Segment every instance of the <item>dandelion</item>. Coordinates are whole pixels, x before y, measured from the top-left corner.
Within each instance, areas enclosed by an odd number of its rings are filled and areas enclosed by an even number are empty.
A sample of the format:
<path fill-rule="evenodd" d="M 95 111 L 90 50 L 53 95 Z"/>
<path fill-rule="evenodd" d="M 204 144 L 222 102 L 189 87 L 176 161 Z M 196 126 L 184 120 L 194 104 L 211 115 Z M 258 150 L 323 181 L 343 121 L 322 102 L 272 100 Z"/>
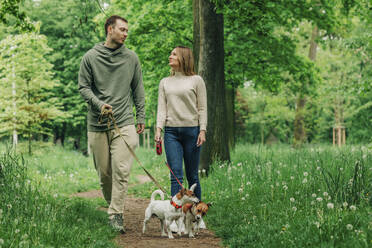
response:
<path fill-rule="evenodd" d="M 323 200 L 321 197 L 317 197 L 316 199 L 319 203 L 320 202 Z"/>
<path fill-rule="evenodd" d="M 58 194 L 54 194 L 53 197 L 56 198 L 58 197 Z"/>
<path fill-rule="evenodd" d="M 324 197 L 327 197 L 328 195 L 327 191 L 326 193 L 325 191 L 323 194 Z"/>
<path fill-rule="evenodd" d="M 17 228 L 15 231 L 16 234 L 20 232 L 19 228 L 18 230 Z"/>
<path fill-rule="evenodd" d="M 346 203 L 345 201 L 343 204 L 343 208 L 344 206 L 346 208 L 348 205 L 347 201 Z"/>
<path fill-rule="evenodd" d="M 320 227 L 320 223 L 317 221 L 313 223 L 317 226 L 318 229 Z"/>
<path fill-rule="evenodd" d="M 353 230 L 353 225 L 349 224 L 347 224 L 346 227 L 348 230 Z"/>
<path fill-rule="evenodd" d="M 351 205 L 350 208 L 350 210 L 355 211 L 356 210 L 356 206 L 355 205 Z"/>
<path fill-rule="evenodd" d="M 304 172 L 303 174 L 306 178 L 308 176 L 308 172 Z"/>
<path fill-rule="evenodd" d="M 12 207 L 12 205 L 11 204 L 7 204 L 8 209 L 11 209 Z"/>
<path fill-rule="evenodd" d="M 249 181 L 245 184 L 247 185 L 251 185 L 251 182 Z"/>
<path fill-rule="evenodd" d="M 333 209 L 334 208 L 334 204 L 332 203 L 328 203 L 327 206 L 329 209 Z"/>
<path fill-rule="evenodd" d="M 4 240 L 0 238 L 0 245 L 1 247 L 4 243 Z"/>
<path fill-rule="evenodd" d="M 291 176 L 290 179 L 293 180 L 294 180 L 294 176 Z"/>
<path fill-rule="evenodd" d="M 287 190 L 288 188 L 287 184 L 286 186 L 285 184 L 283 187 L 284 190 Z"/>
<path fill-rule="evenodd" d="M 243 192 L 243 188 L 239 188 L 238 190 L 241 194 Z"/>
<path fill-rule="evenodd" d="M 302 182 L 304 184 L 308 183 L 307 182 L 307 178 L 304 178 Z"/>
<path fill-rule="evenodd" d="M 239 167 L 243 164 L 240 162 L 236 165 Z"/>
<path fill-rule="evenodd" d="M 241 199 L 242 201 L 246 201 L 244 200 L 247 198 L 243 197 Z"/>
<path fill-rule="evenodd" d="M 294 207 L 292 207 L 292 209 L 295 213 L 297 210 L 297 209 L 294 205 Z"/>
<path fill-rule="evenodd" d="M 291 197 L 290 200 L 292 202 L 296 201 L 295 200 L 295 198 Z"/>
<path fill-rule="evenodd" d="M 314 194 L 313 192 L 312 197 L 315 198 L 316 196 L 315 192 Z"/>
<path fill-rule="evenodd" d="M 206 174 L 206 170 L 204 169 L 202 169 L 202 173 L 205 174 Z"/>
<path fill-rule="evenodd" d="M 318 166 L 316 169 L 319 170 L 322 168 Z"/>

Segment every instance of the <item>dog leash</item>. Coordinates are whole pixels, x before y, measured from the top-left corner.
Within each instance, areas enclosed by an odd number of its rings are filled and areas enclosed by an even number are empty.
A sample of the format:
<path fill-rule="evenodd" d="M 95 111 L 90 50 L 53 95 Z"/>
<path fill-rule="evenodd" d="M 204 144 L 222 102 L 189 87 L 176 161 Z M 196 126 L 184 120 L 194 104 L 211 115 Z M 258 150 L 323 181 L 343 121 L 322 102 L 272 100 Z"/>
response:
<path fill-rule="evenodd" d="M 156 151 L 157 155 L 161 156 L 162 152 L 162 144 L 161 140 L 157 141 L 156 142 Z M 166 160 L 165 163 L 170 171 L 173 175 L 177 181 L 179 185 L 180 185 L 183 190 L 184 188 L 183 186 L 175 175 L 168 163 Z"/>
<path fill-rule="evenodd" d="M 155 179 L 142 164 L 141 162 L 129 145 L 126 141 L 121 133 L 119 128 L 117 127 L 115 119 L 113 115 L 113 111 L 110 109 L 111 110 L 104 109 L 101 113 L 97 122 L 101 124 L 103 119 L 103 116 L 106 115 L 108 119 L 107 122 L 108 129 L 110 129 L 111 123 L 112 122 L 116 131 L 123 140 L 127 147 L 130 152 L 140 166 L 145 172 L 148 176 L 156 185 L 161 191 L 169 197 L 168 193 L 167 192 Z"/>

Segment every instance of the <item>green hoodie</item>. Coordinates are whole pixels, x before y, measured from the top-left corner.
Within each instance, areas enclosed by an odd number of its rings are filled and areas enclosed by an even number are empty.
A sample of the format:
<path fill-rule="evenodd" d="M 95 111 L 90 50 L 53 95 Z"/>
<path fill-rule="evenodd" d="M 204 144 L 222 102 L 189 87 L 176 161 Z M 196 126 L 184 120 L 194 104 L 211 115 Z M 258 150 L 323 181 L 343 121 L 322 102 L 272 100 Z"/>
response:
<path fill-rule="evenodd" d="M 88 131 L 104 131 L 108 130 L 107 123 L 107 119 L 103 119 L 103 123 L 99 124 L 98 121 L 102 105 L 105 103 L 111 105 L 113 109 L 115 119 L 118 127 L 134 124 L 133 107 L 133 101 L 136 108 L 136 115 L 137 123 L 143 124 L 145 120 L 145 99 L 141 68 L 139 60 L 136 54 L 132 51 L 126 48 L 124 45 L 114 51 L 109 50 L 101 43 L 96 45 L 84 55 L 81 62 L 78 81 L 79 91 L 83 98 L 88 104 Z M 110 129 L 114 129 L 113 125 L 111 125 Z"/>

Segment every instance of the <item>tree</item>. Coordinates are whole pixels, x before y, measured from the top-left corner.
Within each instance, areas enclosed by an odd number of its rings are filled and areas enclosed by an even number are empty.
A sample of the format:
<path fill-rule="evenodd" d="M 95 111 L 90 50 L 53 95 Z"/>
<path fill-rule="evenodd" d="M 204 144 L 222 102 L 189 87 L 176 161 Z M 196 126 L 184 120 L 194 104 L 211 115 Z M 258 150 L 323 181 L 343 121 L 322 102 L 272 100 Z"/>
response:
<path fill-rule="evenodd" d="M 23 31 L 31 31 L 35 30 L 33 25 L 29 20 L 26 15 L 24 11 L 21 10 L 20 6 L 23 1 L 24 0 L 0 0 L 0 23 L 2 23 L 7 25 L 11 24 Z"/>
<path fill-rule="evenodd" d="M 214 160 L 221 160 L 223 161 L 230 160 L 230 156 L 228 142 L 228 137 L 226 134 L 227 126 L 225 121 L 226 113 L 226 109 L 224 65 L 224 30 L 223 15 L 215 13 L 215 5 L 208 0 L 199 0 L 199 20 L 195 20 L 200 26 L 200 35 L 198 71 L 205 81 L 207 90 L 208 114 L 208 126 L 207 141 L 202 149 L 201 158 L 201 168 L 208 171 L 211 164 Z"/>
<path fill-rule="evenodd" d="M 52 131 L 44 125 L 42 125 L 58 117 L 64 116 L 62 112 L 59 108 L 59 102 L 57 98 L 51 97 L 51 89 L 59 84 L 52 80 L 52 65 L 45 59 L 45 55 L 52 50 L 47 45 L 46 37 L 35 33 L 29 33 L 20 35 L 10 35 L 5 39 L 0 42 L 0 81 L 3 89 L 0 94 L 1 107 L 2 109 L 0 119 L 3 125 L 0 129 L 0 136 L 8 135 L 12 133 L 14 129 L 20 134 L 28 138 L 29 144 L 29 153 L 31 153 L 31 144 L 32 136 L 38 134 L 43 134 L 48 135 Z"/>
<path fill-rule="evenodd" d="M 58 97 L 64 111 L 69 113 L 69 118 L 58 118 L 51 127 L 54 135 L 54 143 L 59 143 L 64 145 L 67 137 L 72 137 L 74 144 L 74 148 L 83 150 L 87 149 L 84 141 L 86 141 L 86 105 L 78 92 L 77 85 L 77 79 L 81 58 L 84 54 L 103 38 L 98 30 L 103 29 L 103 24 L 98 24 L 93 21 L 94 18 L 100 11 L 96 1 L 86 1 L 82 0 L 76 1 L 71 0 L 61 1 L 50 0 L 36 1 L 26 0 L 25 5 L 26 13 L 32 21 L 37 21 L 41 23 L 40 33 L 48 37 L 48 45 L 53 49 L 53 53 L 48 54 L 48 59 L 53 65 L 54 74 L 53 78 L 61 83 L 52 89 L 54 97 Z M 54 10 L 51 16 L 50 10 Z"/>

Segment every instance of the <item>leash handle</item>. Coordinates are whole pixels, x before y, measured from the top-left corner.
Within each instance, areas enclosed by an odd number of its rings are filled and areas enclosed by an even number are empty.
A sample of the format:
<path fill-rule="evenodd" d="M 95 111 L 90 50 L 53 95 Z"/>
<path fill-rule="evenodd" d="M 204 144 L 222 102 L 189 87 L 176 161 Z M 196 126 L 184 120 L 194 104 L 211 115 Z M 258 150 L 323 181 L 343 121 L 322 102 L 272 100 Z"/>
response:
<path fill-rule="evenodd" d="M 162 141 L 160 140 L 161 141 L 157 141 L 156 144 L 156 151 L 157 155 L 161 155 L 162 153 Z"/>

